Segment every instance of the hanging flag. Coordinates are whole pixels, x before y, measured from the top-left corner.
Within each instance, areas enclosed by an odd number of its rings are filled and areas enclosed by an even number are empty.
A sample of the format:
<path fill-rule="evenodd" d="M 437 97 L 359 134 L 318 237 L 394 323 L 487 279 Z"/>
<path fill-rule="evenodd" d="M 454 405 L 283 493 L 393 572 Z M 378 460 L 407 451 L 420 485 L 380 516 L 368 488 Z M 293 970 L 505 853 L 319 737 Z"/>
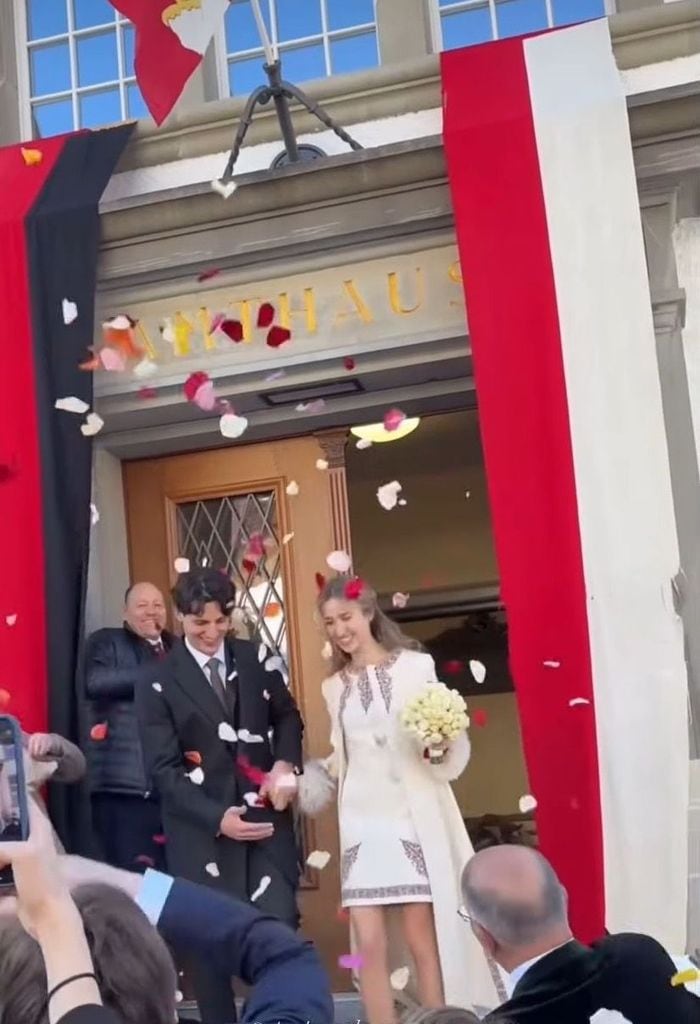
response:
<path fill-rule="evenodd" d="M 444 140 L 463 277 L 493 524 L 509 630 L 510 660 L 519 706 L 530 793 L 535 797 L 540 848 L 553 860 L 569 892 L 574 930 L 585 942 L 599 937 L 604 929 L 651 933 L 674 953 L 684 950 L 687 906 L 688 778 L 687 684 L 681 627 L 670 592 L 679 559 L 649 288 L 626 103 L 606 20 L 442 54 Z"/>
<path fill-rule="evenodd" d="M 136 78 L 145 102 L 156 123 L 160 125 L 170 113 L 191 76 L 200 64 L 210 42 L 222 21 L 230 0 L 120 0 L 110 0 L 113 7 L 132 22 L 136 31 L 135 62 Z"/>
<path fill-rule="evenodd" d="M 134 127 L 122 124 L 116 128 L 37 140 L 33 145 L 42 158 L 27 165 L 18 145 L 0 149 L 0 306 L 3 316 L 4 356 L 0 384 L 0 463 L 12 467 L 13 473 L 0 483 L 0 562 L 3 574 L 0 626 L 0 659 L 2 686 L 7 696 L 0 704 L 19 719 L 27 732 L 53 731 L 79 742 L 80 669 L 91 513 L 92 442 L 81 431 L 85 413 L 92 405 L 92 375 L 79 368 L 94 340 L 94 310 L 100 231 L 99 200 Z M 52 817 L 65 842 L 70 820 L 76 840 L 80 822 L 78 787 L 51 787 Z M 10 614 L 15 618 L 11 629 L 5 619 Z M 65 316 L 66 301 L 70 302 L 70 316 Z"/>

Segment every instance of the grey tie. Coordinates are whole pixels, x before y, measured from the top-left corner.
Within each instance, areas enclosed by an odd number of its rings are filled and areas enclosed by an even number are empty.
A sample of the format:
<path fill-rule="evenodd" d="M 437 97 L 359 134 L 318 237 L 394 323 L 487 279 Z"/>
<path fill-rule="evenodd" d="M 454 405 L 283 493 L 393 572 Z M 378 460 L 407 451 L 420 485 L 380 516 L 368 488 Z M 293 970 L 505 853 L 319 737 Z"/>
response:
<path fill-rule="evenodd" d="M 227 716 L 231 714 L 231 709 L 226 687 L 223 681 L 220 670 L 221 666 L 221 661 L 217 658 L 211 658 L 206 664 L 209 674 L 211 684 L 214 692 L 218 698 Z"/>

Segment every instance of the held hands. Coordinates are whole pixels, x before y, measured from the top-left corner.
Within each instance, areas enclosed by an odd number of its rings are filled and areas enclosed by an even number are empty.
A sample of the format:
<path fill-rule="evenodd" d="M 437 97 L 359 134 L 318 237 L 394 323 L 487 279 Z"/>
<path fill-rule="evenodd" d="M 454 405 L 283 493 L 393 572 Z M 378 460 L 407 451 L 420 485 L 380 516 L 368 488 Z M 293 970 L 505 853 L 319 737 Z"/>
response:
<path fill-rule="evenodd" d="M 284 811 L 296 796 L 298 788 L 293 766 L 287 762 L 277 760 L 261 787 L 259 793 L 260 797 L 268 799 L 276 811 Z"/>
<path fill-rule="evenodd" d="M 28 741 L 27 750 L 29 757 L 36 761 L 48 761 L 60 759 L 62 753 L 60 747 L 57 743 L 57 737 L 51 734 L 39 733 L 30 734 Z"/>
<path fill-rule="evenodd" d="M 263 840 L 271 838 L 274 832 L 274 824 L 264 822 L 249 822 L 242 820 L 247 811 L 246 806 L 228 808 L 221 820 L 219 828 L 220 834 L 234 840 L 248 842 Z"/>

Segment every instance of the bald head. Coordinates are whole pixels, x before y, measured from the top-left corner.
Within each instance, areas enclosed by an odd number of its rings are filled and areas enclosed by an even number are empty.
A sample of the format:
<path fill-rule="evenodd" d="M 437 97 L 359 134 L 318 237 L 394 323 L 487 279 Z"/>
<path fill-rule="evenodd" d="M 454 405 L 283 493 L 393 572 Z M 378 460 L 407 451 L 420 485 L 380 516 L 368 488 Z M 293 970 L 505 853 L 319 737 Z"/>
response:
<path fill-rule="evenodd" d="M 132 585 L 128 590 L 125 596 L 125 605 L 124 618 L 131 629 L 138 635 L 147 639 L 155 639 L 159 638 L 165 626 L 166 618 L 166 610 L 163 596 L 159 589 L 149 582 L 139 582 Z"/>
<path fill-rule="evenodd" d="M 463 899 L 473 920 L 487 930 L 499 945 L 510 949 L 535 948 L 541 944 L 549 948 L 568 940 L 571 935 L 568 923 L 566 893 L 548 861 L 536 851 L 523 846 L 503 845 L 485 849 L 476 854 L 465 867 L 462 878 Z"/>

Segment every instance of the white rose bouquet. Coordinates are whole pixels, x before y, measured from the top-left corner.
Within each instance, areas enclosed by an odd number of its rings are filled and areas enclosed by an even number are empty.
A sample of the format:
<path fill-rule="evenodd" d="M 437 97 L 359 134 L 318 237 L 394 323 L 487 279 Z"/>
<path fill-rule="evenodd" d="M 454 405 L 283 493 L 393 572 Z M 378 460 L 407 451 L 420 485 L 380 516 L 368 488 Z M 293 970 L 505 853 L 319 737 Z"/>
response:
<path fill-rule="evenodd" d="M 444 760 L 446 746 L 460 735 L 469 725 L 466 703 L 457 690 L 451 689 L 441 683 L 435 683 L 427 686 L 424 691 L 408 703 L 403 710 L 401 718 L 404 727 L 424 744 L 427 756 L 432 764 L 441 764 Z"/>

